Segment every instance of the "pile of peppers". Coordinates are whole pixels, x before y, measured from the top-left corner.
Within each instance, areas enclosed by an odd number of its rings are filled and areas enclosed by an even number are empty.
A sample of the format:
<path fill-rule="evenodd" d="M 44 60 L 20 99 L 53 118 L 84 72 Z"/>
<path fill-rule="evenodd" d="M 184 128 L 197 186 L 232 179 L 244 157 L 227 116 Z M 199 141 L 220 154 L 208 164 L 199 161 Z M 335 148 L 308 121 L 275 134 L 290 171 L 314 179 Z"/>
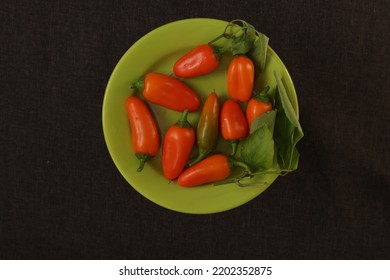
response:
<path fill-rule="evenodd" d="M 132 144 L 136 157 L 141 161 L 137 171 L 142 171 L 146 162 L 157 154 L 161 144 L 162 148 L 162 171 L 168 181 L 176 180 L 179 186 L 192 187 L 222 180 L 229 177 L 234 167 L 242 168 L 248 175 L 252 171 L 246 163 L 234 159 L 238 142 L 248 136 L 251 123 L 262 114 L 274 108 L 267 94 L 269 87 L 265 88 L 261 93 L 253 95 L 253 91 L 255 76 L 259 64 L 246 54 L 253 52 L 255 44 L 255 36 L 259 34 L 252 26 L 241 20 L 239 26 L 235 20 L 229 23 L 222 34 L 208 43 L 197 46 L 192 50 L 177 60 L 173 67 L 174 75 L 152 72 L 148 73 L 135 82 L 131 84 L 131 88 L 136 89 L 142 97 L 130 96 L 125 102 L 132 134 Z M 227 51 L 232 51 L 233 57 L 229 65 L 226 79 L 228 92 L 230 98 L 221 105 L 217 92 L 213 91 L 209 94 L 202 107 L 198 94 L 185 83 L 185 79 L 209 74 L 215 70 L 220 64 L 221 55 Z M 181 118 L 171 125 L 165 134 L 164 139 L 160 139 L 160 133 L 147 102 L 153 103 L 171 110 L 182 112 Z M 219 135 L 231 143 L 231 150 L 224 154 L 214 152 L 218 142 Z M 189 113 L 197 111 L 201 109 L 200 119 L 196 127 L 192 127 L 187 118 Z M 230 39 L 232 43 L 229 48 L 218 47 L 213 44 L 220 38 Z M 195 146 L 197 150 L 197 155 L 191 159 Z M 242 103 L 246 105 L 245 113 L 241 108 Z M 234 27 L 235 32 L 227 32 Z"/>

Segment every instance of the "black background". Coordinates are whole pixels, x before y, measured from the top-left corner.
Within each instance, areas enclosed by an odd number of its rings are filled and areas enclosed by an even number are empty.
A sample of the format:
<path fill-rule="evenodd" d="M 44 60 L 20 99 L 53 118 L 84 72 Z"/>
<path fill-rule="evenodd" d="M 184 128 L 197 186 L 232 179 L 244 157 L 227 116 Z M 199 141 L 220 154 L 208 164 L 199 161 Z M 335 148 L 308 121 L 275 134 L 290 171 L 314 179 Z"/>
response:
<path fill-rule="evenodd" d="M 389 0 L 360 1 L 265 1 L 162 1 L 127 1 L 5 1 L 0 8 L 1 125 L 0 138 L 1 164 L 0 211 L 0 257 L 4 259 L 388 259 L 390 254 L 389 110 L 390 106 L 389 87 Z M 103 136 L 101 116 L 105 86 L 118 60 L 133 43 L 148 32 L 169 22 L 191 17 L 206 17 L 227 20 L 242 18 L 270 37 L 270 44 L 287 66 L 296 87 L 300 108 L 300 119 L 305 135 L 298 147 L 301 154 L 299 170 L 280 178 L 262 195 L 241 207 L 221 213 L 206 215 L 191 215 L 174 212 L 154 204 L 139 194 L 123 179 L 110 158 Z"/>

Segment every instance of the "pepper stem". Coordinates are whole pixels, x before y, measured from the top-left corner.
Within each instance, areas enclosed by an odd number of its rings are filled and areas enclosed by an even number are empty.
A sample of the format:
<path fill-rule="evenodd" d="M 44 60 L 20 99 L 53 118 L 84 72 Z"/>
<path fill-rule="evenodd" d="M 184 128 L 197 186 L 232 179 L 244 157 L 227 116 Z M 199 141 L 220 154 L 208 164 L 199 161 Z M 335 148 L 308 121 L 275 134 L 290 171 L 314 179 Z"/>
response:
<path fill-rule="evenodd" d="M 243 168 L 246 173 L 249 174 L 251 173 L 250 167 L 245 163 L 240 161 L 235 160 L 231 158 L 229 158 L 229 162 L 230 166 L 234 167 L 234 166 Z"/>
<path fill-rule="evenodd" d="M 223 52 L 224 52 L 224 48 L 215 46 L 211 46 L 213 50 L 213 52 L 217 60 L 219 61 Z"/>
<path fill-rule="evenodd" d="M 212 44 L 222 38 L 228 39 L 232 39 L 232 37 L 228 34 L 224 32 L 212 40 L 208 42 L 208 46 L 209 44 L 213 49 L 214 54 L 218 61 L 221 57 L 223 53 L 230 49 L 230 46 L 220 47 L 219 47 Z"/>
<path fill-rule="evenodd" d="M 198 156 L 193 160 L 189 163 L 189 166 L 192 166 L 196 164 L 206 157 L 206 156 L 211 152 L 207 150 L 200 147 L 198 147 Z"/>
<path fill-rule="evenodd" d="M 212 40 L 207 43 L 210 45 L 211 45 L 217 41 L 222 38 L 227 38 L 226 35 L 227 35 L 225 32 L 221 34 Z"/>
<path fill-rule="evenodd" d="M 185 109 L 182 114 L 180 118 L 176 123 L 176 125 L 180 127 L 181 128 L 192 128 L 191 124 L 189 123 L 187 119 L 188 113 L 188 109 Z"/>
<path fill-rule="evenodd" d="M 232 140 L 230 141 L 232 149 L 232 150 L 230 155 L 233 156 L 235 155 L 237 148 L 239 140 Z"/>
<path fill-rule="evenodd" d="M 130 84 L 130 88 L 132 89 L 136 89 L 140 91 L 142 91 L 144 87 L 144 76 L 142 77 L 133 83 Z"/>
<path fill-rule="evenodd" d="M 150 159 L 150 155 L 148 154 L 138 154 L 137 152 L 136 157 L 139 159 L 140 163 L 139 168 L 138 166 L 137 172 L 141 172 L 143 169 L 146 162 L 146 161 Z"/>

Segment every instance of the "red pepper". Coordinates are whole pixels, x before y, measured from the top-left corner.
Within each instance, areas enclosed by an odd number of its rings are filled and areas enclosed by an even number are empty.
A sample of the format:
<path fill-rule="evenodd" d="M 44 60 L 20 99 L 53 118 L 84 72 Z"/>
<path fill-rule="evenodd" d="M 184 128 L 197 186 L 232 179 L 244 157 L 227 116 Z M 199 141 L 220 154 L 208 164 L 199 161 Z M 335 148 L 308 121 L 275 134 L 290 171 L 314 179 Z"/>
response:
<path fill-rule="evenodd" d="M 213 182 L 225 179 L 231 174 L 231 170 L 233 166 L 238 166 L 242 167 L 249 172 L 249 167 L 245 164 L 241 162 L 235 161 L 222 154 L 215 154 L 204 159 L 195 165 L 192 166 L 185 170 L 178 178 L 177 183 L 182 186 L 189 187 L 198 186 L 204 184 Z"/>
<path fill-rule="evenodd" d="M 151 113 L 145 103 L 137 97 L 133 96 L 127 99 L 125 104 L 128 115 L 129 120 L 132 134 L 132 144 L 136 157 L 140 160 L 140 164 L 137 170 L 139 173 L 143 169 L 145 162 L 157 154 L 160 144 L 160 138 L 158 129 L 154 120 Z"/>
<path fill-rule="evenodd" d="M 221 48 L 208 44 L 204 44 L 198 46 L 182 57 L 175 63 L 173 69 L 176 76 L 184 78 L 189 78 L 207 74 L 215 70 L 219 64 L 219 61 L 221 53 Z"/>
<path fill-rule="evenodd" d="M 142 94 L 146 100 L 172 110 L 182 112 L 186 109 L 191 112 L 198 110 L 200 106 L 200 99 L 194 91 L 183 82 L 173 77 L 159 73 L 147 73 L 144 78 L 132 84 L 132 88 L 136 88 L 142 91 Z"/>
<path fill-rule="evenodd" d="M 167 131 L 165 135 L 164 140 L 162 151 L 162 162 L 163 172 L 165 177 L 170 180 L 175 179 L 181 173 L 185 166 L 192 150 L 195 140 L 195 132 L 191 125 L 187 120 L 188 110 L 185 110 L 183 113 L 181 118 L 177 121 L 175 125 L 171 126 Z"/>
<path fill-rule="evenodd" d="M 235 154 L 237 146 L 239 140 L 246 137 L 248 134 L 248 127 L 246 118 L 238 103 L 234 101 L 229 99 L 223 105 L 221 110 L 220 119 L 220 125 L 221 133 L 224 139 L 230 141 L 232 145 L 232 151 L 231 155 Z"/>
<path fill-rule="evenodd" d="M 251 59 L 246 56 L 242 55 L 238 55 L 233 58 L 229 65 L 227 77 L 227 86 L 230 97 L 234 100 L 245 102 L 251 98 L 254 84 L 254 70 L 255 72 L 254 64 Z"/>
<path fill-rule="evenodd" d="M 248 124 L 249 128 L 250 127 L 254 119 L 255 119 L 266 112 L 272 110 L 273 108 L 272 104 L 267 94 L 270 88 L 271 87 L 267 86 L 259 93 L 252 97 L 248 103 L 246 110 L 246 117 Z"/>

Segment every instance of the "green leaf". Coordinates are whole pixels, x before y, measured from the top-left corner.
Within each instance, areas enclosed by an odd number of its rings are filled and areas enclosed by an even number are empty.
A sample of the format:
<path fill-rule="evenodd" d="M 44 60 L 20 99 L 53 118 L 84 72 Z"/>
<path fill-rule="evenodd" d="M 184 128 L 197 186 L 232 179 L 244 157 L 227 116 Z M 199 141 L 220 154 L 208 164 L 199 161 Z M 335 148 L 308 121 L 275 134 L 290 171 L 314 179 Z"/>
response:
<path fill-rule="evenodd" d="M 252 60 L 254 63 L 257 75 L 263 72 L 265 68 L 268 46 L 269 38 L 265 35 L 259 32 L 257 33 L 258 37 L 253 43 L 253 46 L 248 55 Z"/>
<path fill-rule="evenodd" d="M 265 113 L 258 117 L 254 120 L 253 121 L 250 127 L 250 132 L 251 134 L 264 125 L 267 125 L 268 129 L 269 129 L 273 135 L 274 130 L 275 120 L 277 112 L 277 110 L 272 110 Z"/>
<path fill-rule="evenodd" d="M 270 96 L 269 97 L 268 93 L 270 89 L 270 86 L 266 85 L 259 93 L 254 92 L 254 96 L 253 97 L 257 100 L 261 102 L 272 102 Z"/>
<path fill-rule="evenodd" d="M 302 132 L 302 129 L 300 123 L 299 123 L 297 114 L 291 103 L 289 96 L 290 96 L 287 91 L 278 73 L 275 70 L 274 74 L 277 82 L 277 88 L 280 98 L 280 104 L 283 108 L 287 118 L 291 121 L 290 122 Z"/>
<path fill-rule="evenodd" d="M 275 151 L 273 135 L 274 128 L 277 111 L 273 110 L 263 114 L 257 118 L 253 121 L 250 130 L 250 135 L 245 139 L 240 141 L 237 150 L 236 156 L 246 163 L 251 167 L 252 173 L 260 170 L 266 170 L 272 167 L 273 163 L 274 163 Z"/>
<path fill-rule="evenodd" d="M 277 112 L 275 123 L 274 138 L 277 151 L 277 158 L 280 169 L 286 171 L 292 171 L 298 169 L 299 153 L 296 147 L 296 145 L 304 135 L 296 113 L 288 96 L 289 96 L 278 73 L 274 72 L 277 83 L 277 88 L 275 96 L 275 108 Z"/>
<path fill-rule="evenodd" d="M 236 156 L 251 167 L 251 171 L 254 172 L 261 170 L 266 170 L 272 167 L 274 159 L 274 141 L 272 133 L 266 124 L 265 124 L 254 131 L 249 137 L 239 142 Z"/>

